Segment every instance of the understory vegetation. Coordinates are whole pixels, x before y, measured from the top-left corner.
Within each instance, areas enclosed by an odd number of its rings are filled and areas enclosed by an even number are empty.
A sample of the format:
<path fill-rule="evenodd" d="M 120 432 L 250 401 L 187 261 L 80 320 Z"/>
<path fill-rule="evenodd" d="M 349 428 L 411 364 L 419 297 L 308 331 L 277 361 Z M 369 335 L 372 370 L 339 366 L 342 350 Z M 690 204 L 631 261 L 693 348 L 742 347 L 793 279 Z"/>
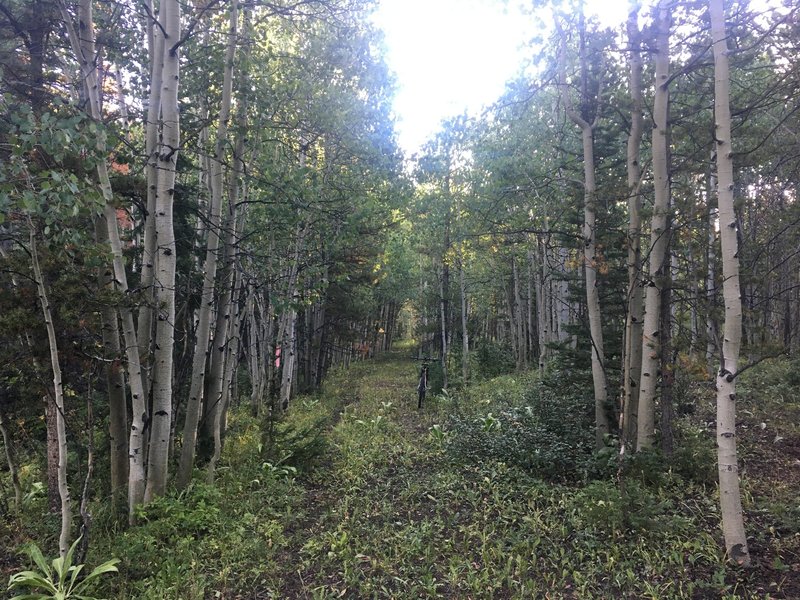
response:
<path fill-rule="evenodd" d="M 297 399 L 294 410 L 268 429 L 242 409 L 233 413 L 215 487 L 196 481 L 186 490 L 161 497 L 139 511 L 137 528 L 124 529 L 98 503 L 87 564 L 98 564 L 112 556 L 122 558 L 119 575 L 104 579 L 95 593 L 121 598 L 566 598 L 795 598 L 800 591 L 800 508 L 797 504 L 800 446 L 794 362 L 768 361 L 742 375 L 743 485 L 748 531 L 758 569 L 742 570 L 725 565 L 721 549 L 711 421 L 712 391 L 686 380 L 679 388 L 696 410 L 679 418 L 680 451 L 668 458 L 645 452 L 620 465 L 615 447 L 592 453 L 591 396 L 555 368 L 541 377 L 535 373 L 509 374 L 487 379 L 464 390 L 428 398 L 422 411 L 417 411 L 414 393 L 415 367 L 404 350 L 333 373 L 318 394 Z M 49 551 L 56 547 L 57 523 L 40 520 L 47 508 L 35 492 L 36 471 L 26 471 L 25 524 L 40 523 L 41 530 L 17 529 L 14 536 L 46 539 Z"/>

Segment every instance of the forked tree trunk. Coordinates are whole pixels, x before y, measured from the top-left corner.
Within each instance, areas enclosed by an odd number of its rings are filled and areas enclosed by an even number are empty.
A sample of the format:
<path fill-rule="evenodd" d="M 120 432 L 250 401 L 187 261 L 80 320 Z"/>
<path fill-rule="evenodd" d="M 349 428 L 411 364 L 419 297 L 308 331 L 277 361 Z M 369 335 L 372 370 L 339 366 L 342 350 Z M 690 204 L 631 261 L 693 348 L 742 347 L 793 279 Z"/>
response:
<path fill-rule="evenodd" d="M 642 350 L 641 380 L 638 405 L 637 450 L 653 447 L 655 439 L 655 408 L 658 395 L 661 349 L 660 337 L 661 307 L 663 290 L 669 275 L 669 206 L 670 188 L 669 184 L 668 123 L 668 111 L 669 93 L 668 87 L 669 67 L 670 3 L 665 0 L 660 0 L 656 22 L 655 93 L 653 112 L 654 127 L 652 134 L 654 185 L 654 203 L 651 224 L 651 235 L 648 278 L 646 289 Z"/>
<path fill-rule="evenodd" d="M 54 324 L 43 276 L 39 263 L 34 223 L 29 219 L 30 234 L 29 241 L 33 272 L 48 337 L 49 352 L 53 377 L 53 399 L 54 403 L 58 449 L 58 487 L 61 506 L 61 528 L 59 538 L 59 553 L 63 560 L 70 546 L 72 518 L 70 494 L 67 479 L 67 462 L 68 454 L 66 434 L 64 397 L 58 347 Z"/>
<path fill-rule="evenodd" d="M 709 0 L 714 59 L 715 137 L 717 145 L 717 165 L 719 220 L 723 274 L 723 294 L 725 306 L 721 365 L 716 378 L 717 398 L 717 434 L 719 481 L 723 533 L 729 561 L 748 567 L 751 561 L 744 526 L 740 490 L 735 426 L 736 412 L 736 380 L 742 332 L 742 310 L 739 277 L 737 222 L 734 206 L 734 188 L 731 135 L 729 62 L 723 0 Z"/>
<path fill-rule="evenodd" d="M 132 310 L 123 304 L 119 308 L 125 346 L 132 401 L 132 419 L 129 443 L 129 483 L 128 488 L 129 518 L 133 518 L 134 508 L 143 501 L 145 485 L 144 458 L 145 450 L 144 424 L 146 420 L 146 400 L 140 363 L 138 340 Z M 81 0 L 79 7 L 79 16 L 80 37 L 76 31 L 63 0 L 59 4 L 72 49 L 80 65 L 90 116 L 99 123 L 102 119 L 100 97 L 101 93 L 95 60 L 94 29 L 91 0 Z M 105 219 L 112 258 L 115 285 L 121 294 L 129 292 L 112 190 L 106 161 L 98 161 L 97 166 L 98 180 L 105 203 L 102 218 Z M 100 156 L 107 155 L 106 138 L 100 131 L 97 136 L 97 149 Z"/>
<path fill-rule="evenodd" d="M 162 30 L 165 14 L 162 10 L 159 14 L 159 22 L 152 22 L 149 17 L 145 27 L 148 37 L 148 47 L 150 66 L 150 85 L 145 127 L 145 150 L 147 158 L 145 170 L 147 188 L 146 211 L 144 218 L 144 242 L 142 252 L 141 285 L 144 301 L 138 312 L 138 323 L 137 334 L 143 386 L 148 393 L 151 388 L 153 320 L 156 310 L 154 303 L 154 282 L 156 262 L 156 206 L 158 190 L 158 138 L 161 109 L 162 77 L 163 71 L 164 38 Z M 154 15 L 152 0 L 147 0 L 148 8 L 148 15 Z"/>
<path fill-rule="evenodd" d="M 164 13 L 164 41 L 162 91 L 162 131 L 158 157 L 159 173 L 156 208 L 157 261 L 155 288 L 156 318 L 154 361 L 152 376 L 153 384 L 153 396 L 145 502 L 165 493 L 167 483 L 171 425 L 173 380 L 173 352 L 174 342 L 176 249 L 173 225 L 173 203 L 175 190 L 176 166 L 180 142 L 180 129 L 178 105 L 180 19 L 180 5 L 178 0 L 162 0 L 161 9 Z"/>
<path fill-rule="evenodd" d="M 640 159 L 643 124 L 642 63 L 640 47 L 641 39 L 638 22 L 639 1 L 633 1 L 627 22 L 630 73 L 629 84 L 632 104 L 630 133 L 628 138 L 627 151 L 628 214 L 629 220 L 627 234 L 627 269 L 628 273 L 627 296 L 627 311 L 624 342 L 623 397 L 621 416 L 622 452 L 635 447 L 637 429 L 639 385 L 641 377 L 642 347 L 642 324 L 643 314 L 641 282 L 641 217 L 642 197 L 641 193 L 642 171 Z"/>

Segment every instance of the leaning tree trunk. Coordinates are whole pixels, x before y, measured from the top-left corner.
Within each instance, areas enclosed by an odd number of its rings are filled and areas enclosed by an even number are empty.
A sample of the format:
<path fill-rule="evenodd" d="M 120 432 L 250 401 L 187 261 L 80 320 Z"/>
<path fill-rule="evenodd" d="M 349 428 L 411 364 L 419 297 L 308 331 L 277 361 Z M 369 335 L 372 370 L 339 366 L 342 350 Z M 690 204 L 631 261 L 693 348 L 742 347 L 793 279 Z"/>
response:
<path fill-rule="evenodd" d="M 157 193 L 156 216 L 157 258 L 155 296 L 157 314 L 155 337 L 154 363 L 152 372 L 153 395 L 145 502 L 165 493 L 167 480 L 171 427 L 173 380 L 173 350 L 174 344 L 176 249 L 173 225 L 173 203 L 175 190 L 176 168 L 180 139 L 178 101 L 180 22 L 180 5 L 178 0 L 162 0 L 161 9 L 164 13 L 164 38 L 162 104 L 162 134 L 158 157 L 160 175 Z"/>
<path fill-rule="evenodd" d="M 714 59 L 715 123 L 715 137 L 717 145 L 717 164 L 719 223 L 723 272 L 723 293 L 725 308 L 721 364 L 716 378 L 717 396 L 717 434 L 719 481 L 723 533 L 729 560 L 748 567 L 751 561 L 744 527 L 740 490 L 735 425 L 736 380 L 742 332 L 742 313 L 739 274 L 737 223 L 734 206 L 734 187 L 732 153 L 730 105 L 730 83 L 727 38 L 724 16 L 723 0 L 709 0 Z"/>
<path fill-rule="evenodd" d="M 625 330 L 624 347 L 622 422 L 621 430 L 622 438 L 621 452 L 635 446 L 638 414 L 639 383 L 641 378 L 643 305 L 640 281 L 641 267 L 641 217 L 642 197 L 641 193 L 642 171 L 640 159 L 643 124 L 642 63 L 640 47 L 641 35 L 637 23 L 639 4 L 636 0 L 632 5 L 627 24 L 628 40 L 630 47 L 630 92 L 632 104 L 630 132 L 627 147 L 628 215 L 629 219 L 627 235 L 627 265 L 628 275 L 627 298 L 628 306 Z"/>
<path fill-rule="evenodd" d="M 34 277 L 48 337 L 49 350 L 53 377 L 56 430 L 58 446 L 58 487 L 61 504 L 61 529 L 59 537 L 59 550 L 61 558 L 65 557 L 70 545 L 72 519 L 70 494 L 67 479 L 67 463 L 68 453 L 66 435 L 64 397 L 58 347 L 53 317 L 47 295 L 46 287 L 38 257 L 35 229 L 33 222 L 29 218 L 30 236 L 30 250 Z"/>
<path fill-rule="evenodd" d="M 668 142 L 669 60 L 670 7 L 667 0 L 660 0 L 658 8 L 655 61 L 655 94 L 653 112 L 654 127 L 652 134 L 652 145 L 655 198 L 651 223 L 651 236 L 648 278 L 646 290 L 642 347 L 641 382 L 639 392 L 638 409 L 637 450 L 653 447 L 655 439 L 655 407 L 658 394 L 661 348 L 660 338 L 661 306 L 663 291 L 669 276 L 669 199 L 670 195 Z"/>

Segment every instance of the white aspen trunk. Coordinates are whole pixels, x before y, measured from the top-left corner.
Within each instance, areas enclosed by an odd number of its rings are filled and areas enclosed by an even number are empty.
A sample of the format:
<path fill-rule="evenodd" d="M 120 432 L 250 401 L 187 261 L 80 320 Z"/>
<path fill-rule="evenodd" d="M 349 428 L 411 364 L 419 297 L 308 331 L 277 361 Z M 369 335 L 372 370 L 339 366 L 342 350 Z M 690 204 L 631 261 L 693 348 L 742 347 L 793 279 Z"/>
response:
<path fill-rule="evenodd" d="M 121 69 L 117 64 L 114 69 L 117 95 L 117 103 L 119 108 L 121 123 L 121 128 L 123 132 L 123 137 L 128 143 L 130 140 L 130 122 L 124 88 L 124 84 Z"/>
<path fill-rule="evenodd" d="M 297 225 L 294 253 L 288 279 L 287 297 L 293 303 L 287 314 L 283 333 L 281 355 L 282 367 L 280 393 L 280 405 L 283 410 L 287 409 L 292 392 L 297 349 L 296 338 L 296 332 L 297 312 L 294 306 L 297 300 L 297 283 L 301 254 L 305 245 L 305 225 L 301 223 Z"/>
<path fill-rule="evenodd" d="M 568 329 L 571 317 L 570 314 L 569 285 L 566 280 L 568 251 L 563 247 L 558 247 L 558 265 L 560 277 L 558 281 L 554 282 L 556 293 L 550 295 L 555 297 L 553 301 L 556 303 L 557 331 L 556 339 L 561 343 L 565 343 L 569 340 L 570 336 Z"/>
<path fill-rule="evenodd" d="M 70 546 L 72 518 L 70 494 L 67 479 L 67 462 L 68 454 L 65 423 L 63 386 L 55 328 L 42 272 L 39 263 L 34 224 L 29 217 L 30 236 L 29 241 L 33 272 L 48 337 L 49 350 L 53 379 L 54 401 L 56 413 L 56 431 L 58 447 L 58 488 L 60 500 L 61 522 L 61 528 L 59 538 L 59 553 L 63 560 Z"/>
<path fill-rule="evenodd" d="M 584 128 L 582 132 L 584 153 L 584 170 L 586 190 L 584 217 L 584 255 L 588 318 L 589 322 L 592 347 L 592 374 L 595 396 L 596 448 L 602 448 L 605 443 L 605 437 L 610 431 L 609 421 L 606 411 L 608 389 L 605 371 L 604 345 L 597 278 L 596 233 L 596 189 L 594 168 L 593 135 L 591 128 Z"/>
<path fill-rule="evenodd" d="M 638 20 L 639 2 L 634 0 L 631 4 L 627 27 L 630 50 L 629 59 L 630 70 L 629 83 L 632 104 L 630 133 L 628 138 L 627 153 L 628 213 L 629 219 L 627 235 L 627 263 L 628 275 L 627 298 L 628 303 L 624 339 L 623 396 L 620 427 L 622 435 L 621 453 L 635 446 L 638 415 L 639 382 L 641 378 L 643 307 L 640 281 L 641 267 L 641 215 L 642 201 L 641 190 L 642 172 L 640 159 L 643 124 L 642 63 L 640 47 L 641 41 Z"/>
<path fill-rule="evenodd" d="M 162 88 L 162 131 L 158 159 L 160 175 L 157 194 L 156 213 L 157 261 L 155 284 L 156 319 L 154 362 L 152 375 L 153 395 L 145 502 L 149 501 L 165 492 L 167 480 L 171 425 L 173 378 L 173 353 L 174 341 L 176 249 L 173 224 L 173 207 L 176 165 L 180 144 L 180 126 L 178 106 L 180 21 L 180 5 L 178 0 L 163 0 L 161 6 L 165 16 Z"/>
<path fill-rule="evenodd" d="M 597 208 L 593 130 L 597 123 L 597 114 L 591 123 L 574 109 L 569 92 L 566 88 L 565 37 L 561 31 L 562 46 L 559 60 L 560 82 L 565 106 L 569 119 L 581 129 L 582 138 L 584 173 L 584 222 L 583 229 L 585 282 L 586 286 L 587 312 L 590 332 L 592 376 L 595 400 L 595 446 L 599 449 L 605 445 L 605 437 L 611 429 L 606 409 L 608 397 L 608 388 L 605 370 L 604 344 L 597 278 L 598 261 L 596 235 L 596 216 Z M 587 78 L 587 70 L 585 48 L 581 47 L 581 79 Z"/>
<path fill-rule="evenodd" d="M 721 364 L 716 378 L 717 398 L 717 434 L 719 481 L 722 525 L 728 559 L 742 566 L 749 566 L 751 561 L 744 527 L 740 488 L 735 426 L 736 412 L 736 380 L 742 333 L 742 311 L 739 278 L 737 223 L 734 205 L 734 186 L 732 152 L 730 107 L 729 103 L 730 87 L 727 35 L 725 24 L 723 0 L 709 0 L 714 60 L 715 134 L 717 152 L 718 200 L 725 311 Z"/>
<path fill-rule="evenodd" d="M 248 342 L 246 351 L 251 385 L 250 403 L 252 413 L 257 416 L 260 412 L 260 407 L 262 399 L 261 392 L 263 382 L 261 366 L 267 358 L 260 355 L 260 328 L 256 319 L 256 288 L 252 281 L 247 287 L 246 313 Z"/>
<path fill-rule="evenodd" d="M 706 362 L 710 376 L 714 377 L 716 359 L 718 332 L 716 316 L 717 293 L 716 288 L 716 241 L 717 213 L 714 209 L 712 199 L 716 193 L 717 183 L 716 174 L 712 171 L 708 179 L 708 187 L 706 196 L 707 206 L 707 218 L 708 236 L 706 250 L 706 280 L 705 284 L 706 324 Z M 716 162 L 717 150 L 711 152 L 712 163 Z"/>
<path fill-rule="evenodd" d="M 221 104 L 218 117 L 214 157 L 210 180 L 212 193 L 208 222 L 208 235 L 204 265 L 202 270 L 203 282 L 195 341 L 190 388 L 185 417 L 181 454 L 176 483 L 178 489 L 183 489 L 190 482 L 194 462 L 199 420 L 202 411 L 203 393 L 206 369 L 209 358 L 209 342 L 214 301 L 220 239 L 220 225 L 224 185 L 223 176 L 232 99 L 233 79 L 233 68 L 238 38 L 238 0 L 232 0 L 230 7 L 228 39 L 224 65 Z"/>
<path fill-rule="evenodd" d="M 535 355 L 538 364 L 538 355 L 536 353 L 538 342 L 537 338 L 538 330 L 536 307 L 536 300 L 537 296 L 536 287 L 538 280 L 536 272 L 536 266 L 535 255 L 529 235 L 527 254 L 527 322 L 528 344 L 529 350 L 531 354 L 531 360 Z"/>
<path fill-rule="evenodd" d="M 217 318 L 214 339 L 214 344 L 219 351 L 213 355 L 210 378 L 213 384 L 209 388 L 208 401 L 215 405 L 211 414 L 214 451 L 208 466 L 208 480 L 212 482 L 215 475 L 215 469 L 220 457 L 222 448 L 222 437 L 227 421 L 227 409 L 228 393 L 233 376 L 230 370 L 238 359 L 239 343 L 239 306 L 241 282 L 241 271 L 236 266 L 236 251 L 243 224 L 244 209 L 239 208 L 240 178 L 244 175 L 245 167 L 244 161 L 247 106 L 246 100 L 241 97 L 236 116 L 238 129 L 233 154 L 233 168 L 228 181 L 228 212 L 224 228 L 227 232 L 224 244 L 224 269 L 221 278 L 223 290 L 218 303 L 221 313 Z M 249 35 L 250 10 L 244 10 L 242 34 L 246 39 Z M 246 183 L 243 196 L 247 194 Z"/>
<path fill-rule="evenodd" d="M 133 519 L 134 508 L 142 502 L 145 484 L 144 465 L 143 461 L 145 441 L 143 433 L 146 416 L 146 406 L 137 336 L 131 309 L 123 304 L 119 309 L 125 345 L 132 402 L 132 419 L 129 443 L 129 482 L 128 487 L 129 519 Z M 102 117 L 100 109 L 100 88 L 94 59 L 95 55 L 94 30 L 91 0 L 81 0 L 79 7 L 79 22 L 81 33 L 79 38 L 63 0 L 58 4 L 68 33 L 71 46 L 80 64 L 91 117 L 100 123 Z M 105 203 L 103 214 L 106 223 L 112 258 L 115 285 L 121 294 L 129 292 L 112 191 L 106 161 L 100 161 L 97 165 L 98 180 Z M 100 132 L 97 137 L 97 148 L 100 155 L 107 155 L 105 136 Z"/>
<path fill-rule="evenodd" d="M 214 414 L 213 434 L 214 442 L 214 451 L 208 466 L 207 475 L 208 484 L 213 484 L 215 476 L 216 466 L 219 462 L 221 455 L 224 435 L 227 423 L 227 411 L 233 392 L 233 386 L 234 374 L 238 366 L 240 334 L 240 328 L 241 324 L 239 306 L 241 291 L 241 273 L 238 269 L 233 276 L 233 286 L 231 306 L 232 310 L 231 318 L 227 320 L 227 327 L 226 338 L 228 342 L 226 348 L 219 404 Z"/>
<path fill-rule="evenodd" d="M 646 291 L 642 348 L 641 382 L 639 391 L 637 437 L 637 450 L 653 447 L 655 440 L 655 409 L 658 391 L 661 352 L 660 333 L 662 295 L 669 273 L 669 231 L 668 220 L 670 188 L 669 183 L 668 128 L 668 101 L 670 7 L 666 0 L 660 0 L 658 8 L 655 61 L 655 93 L 653 113 L 654 128 L 652 134 L 654 185 L 654 204 L 651 225 L 651 237 L 649 259 L 649 274 Z"/>
<path fill-rule="evenodd" d="M 144 226 L 144 244 L 142 250 L 142 263 L 140 287 L 143 293 L 144 302 L 138 311 L 138 326 L 137 333 L 140 362 L 142 366 L 143 387 L 149 393 L 151 387 L 153 318 L 156 310 L 154 299 L 154 284 L 156 256 L 156 207 L 158 191 L 158 138 L 161 109 L 164 43 L 164 37 L 162 33 L 166 11 L 159 11 L 159 22 L 154 22 L 148 17 L 145 26 L 148 38 L 148 47 L 150 66 L 150 85 L 145 127 L 145 151 L 147 158 L 145 169 L 147 192 Z M 154 14 L 152 0 L 147 0 L 149 16 Z M 145 474 L 142 470 L 142 482 Z"/>

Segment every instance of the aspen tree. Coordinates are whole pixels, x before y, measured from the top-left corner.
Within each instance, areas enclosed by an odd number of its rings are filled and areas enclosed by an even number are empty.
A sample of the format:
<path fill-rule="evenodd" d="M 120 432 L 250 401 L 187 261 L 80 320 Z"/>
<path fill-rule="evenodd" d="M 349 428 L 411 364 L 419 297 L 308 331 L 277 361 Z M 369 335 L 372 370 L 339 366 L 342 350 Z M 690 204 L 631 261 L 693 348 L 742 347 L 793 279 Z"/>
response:
<path fill-rule="evenodd" d="M 628 303 L 625 330 L 624 347 L 622 421 L 622 453 L 627 448 L 635 446 L 638 414 L 638 394 L 641 375 L 643 302 L 640 284 L 641 266 L 641 210 L 642 204 L 641 185 L 642 181 L 641 150 L 643 123 L 643 113 L 641 35 L 637 22 L 640 3 L 633 0 L 627 22 L 627 33 L 629 49 L 629 86 L 632 105 L 631 112 L 631 123 L 627 146 L 628 221 L 627 240 L 627 266 L 628 274 L 627 299 Z"/>
<path fill-rule="evenodd" d="M 208 236 L 204 263 L 202 271 L 203 279 L 198 320 L 195 335 L 195 345 L 189 395 L 183 432 L 181 456 L 177 474 L 177 485 L 180 490 L 189 483 L 194 463 L 198 426 L 202 406 L 206 369 L 209 357 L 209 342 L 214 301 L 220 238 L 220 227 L 223 192 L 223 169 L 226 159 L 226 150 L 228 143 L 228 127 L 231 111 L 234 63 L 238 36 L 238 0 L 232 0 L 230 7 L 228 39 L 224 63 L 222 94 L 217 126 L 214 159 L 211 164 L 211 201 L 208 220 Z"/>
<path fill-rule="evenodd" d="M 132 520 L 134 507 L 142 502 L 145 487 L 144 460 L 145 437 L 143 433 L 146 416 L 146 402 L 140 363 L 138 340 L 131 308 L 123 305 L 118 308 L 122 326 L 132 403 L 132 418 L 129 442 L 129 472 L 128 493 L 129 515 Z M 100 89 L 95 56 L 94 26 L 91 0 L 80 0 L 78 17 L 81 36 L 77 32 L 65 4 L 60 0 L 59 6 L 68 34 L 70 44 L 80 66 L 90 116 L 99 123 L 101 119 Z M 117 290 L 124 295 L 129 291 L 112 190 L 106 160 L 100 160 L 97 164 L 98 181 L 105 203 L 102 216 L 106 223 L 112 258 L 114 280 Z M 100 156 L 107 155 L 105 135 L 100 131 L 97 136 L 97 149 Z"/>
<path fill-rule="evenodd" d="M 739 275 L 737 224 L 734 206 L 734 188 L 731 131 L 729 62 L 723 0 L 709 0 L 714 62 L 714 97 L 715 139 L 717 147 L 717 167 L 719 222 L 723 275 L 724 319 L 721 363 L 716 378 L 717 402 L 717 435 L 719 482 L 723 534 L 729 560 L 743 566 L 749 566 L 751 561 L 744 527 L 740 489 L 735 426 L 736 412 L 736 381 L 742 333 L 742 308 Z"/>
<path fill-rule="evenodd" d="M 561 40 L 559 59 L 559 82 L 562 92 L 562 97 L 568 117 L 581 131 L 583 154 L 584 180 L 584 192 L 583 255 L 588 317 L 590 333 L 592 374 L 595 402 L 595 447 L 602 448 L 610 427 L 606 406 L 608 395 L 608 387 L 605 369 L 605 357 L 597 275 L 598 260 L 597 247 L 596 214 L 598 210 L 594 152 L 594 132 L 599 120 L 599 109 L 595 106 L 589 109 L 585 108 L 596 103 L 596 98 L 581 97 L 582 112 L 576 110 L 567 86 L 566 63 L 566 37 L 558 22 L 557 24 Z M 586 94 L 589 74 L 588 61 L 585 40 L 585 23 L 582 11 L 579 17 L 580 51 L 580 75 L 582 92 Z"/>
<path fill-rule="evenodd" d="M 651 226 L 648 279 L 646 286 L 642 347 L 641 380 L 638 403 L 637 449 L 649 448 L 653 446 L 655 438 L 655 408 L 658 390 L 661 350 L 660 335 L 662 294 L 669 277 L 669 215 L 670 199 L 668 138 L 669 132 L 668 118 L 669 114 L 669 70 L 670 0 L 661 0 L 657 6 L 655 68 L 655 93 L 653 111 L 652 145 L 654 181 L 654 202 Z"/>
<path fill-rule="evenodd" d="M 55 406 L 56 430 L 58 446 L 58 488 L 60 500 L 61 524 L 59 539 L 59 553 L 63 560 L 70 546 L 72 519 L 70 491 L 67 480 L 67 467 L 68 451 L 67 447 L 63 385 L 55 327 L 42 271 L 39 262 L 34 221 L 29 217 L 28 221 L 30 230 L 29 249 L 31 256 L 32 268 L 48 337 L 49 352 L 53 377 L 53 402 Z"/>
<path fill-rule="evenodd" d="M 180 146 L 180 126 L 178 104 L 180 29 L 180 5 L 178 0 L 163 0 L 160 9 L 164 16 L 164 45 L 161 104 L 162 128 L 158 154 L 158 168 L 159 172 L 155 218 L 157 245 L 155 279 L 155 301 L 156 311 L 154 363 L 152 372 L 153 392 L 145 502 L 163 494 L 166 489 L 171 427 L 173 379 L 173 355 L 174 339 L 176 250 L 173 223 L 173 206 L 177 159 Z"/>

